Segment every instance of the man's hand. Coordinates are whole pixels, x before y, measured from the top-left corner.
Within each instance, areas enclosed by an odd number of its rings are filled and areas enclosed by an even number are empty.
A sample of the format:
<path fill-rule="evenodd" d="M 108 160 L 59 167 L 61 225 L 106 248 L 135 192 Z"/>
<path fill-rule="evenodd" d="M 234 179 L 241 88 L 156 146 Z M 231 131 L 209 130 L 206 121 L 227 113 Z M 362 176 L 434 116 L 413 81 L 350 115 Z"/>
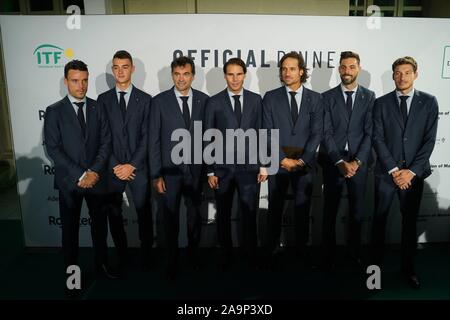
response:
<path fill-rule="evenodd" d="M 260 183 L 266 181 L 268 177 L 268 173 L 266 168 L 262 167 L 261 166 L 259 174 L 257 176 L 257 182 Z"/>
<path fill-rule="evenodd" d="M 158 194 L 162 194 L 166 192 L 166 189 L 164 179 L 161 177 L 154 180 L 153 181 L 153 186 Z"/>
<path fill-rule="evenodd" d="M 281 167 L 289 172 L 290 172 L 294 171 L 300 167 L 302 162 L 304 166 L 304 162 L 300 160 L 291 159 L 287 158 L 283 158 L 280 163 Z"/>
<path fill-rule="evenodd" d="M 337 165 L 340 172 L 345 178 L 352 178 L 356 173 L 358 169 L 358 165 L 355 161 L 349 162 L 343 161 L 337 164 Z"/>
<path fill-rule="evenodd" d="M 118 164 L 120 165 L 116 165 L 113 169 L 115 175 L 121 180 L 125 180 L 130 181 L 134 179 L 135 175 L 134 173 L 135 169 L 136 168 L 129 164 Z"/>
<path fill-rule="evenodd" d="M 216 176 L 208 176 L 208 183 L 210 187 L 210 188 L 214 189 L 218 189 L 219 187 L 219 178 Z"/>
<path fill-rule="evenodd" d="M 92 171 L 86 171 L 86 173 L 82 180 L 81 179 L 78 183 L 78 186 L 81 188 L 92 188 L 99 180 L 99 176 L 96 172 Z"/>
<path fill-rule="evenodd" d="M 405 190 L 409 188 L 411 186 L 411 182 L 414 177 L 414 175 L 410 170 L 406 169 L 402 169 L 394 172 L 392 174 L 394 182 L 401 190 Z"/>

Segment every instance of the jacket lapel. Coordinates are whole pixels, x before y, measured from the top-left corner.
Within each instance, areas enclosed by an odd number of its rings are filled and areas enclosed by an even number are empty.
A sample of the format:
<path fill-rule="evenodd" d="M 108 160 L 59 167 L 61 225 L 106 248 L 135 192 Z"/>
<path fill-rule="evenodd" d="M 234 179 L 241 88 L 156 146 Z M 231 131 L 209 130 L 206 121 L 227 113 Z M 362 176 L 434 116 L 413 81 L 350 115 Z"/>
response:
<path fill-rule="evenodd" d="M 183 128 L 187 128 L 186 127 L 181 109 L 180 108 L 177 98 L 174 91 L 175 90 L 173 86 L 170 92 L 170 96 L 168 106 L 169 109 L 170 107 L 170 114 L 176 115 L 174 116 L 178 118 L 178 122 L 181 123 Z"/>
<path fill-rule="evenodd" d="M 291 115 L 290 106 L 289 100 L 287 95 L 286 88 L 285 86 L 284 86 L 280 88 L 279 93 L 280 96 L 278 97 L 279 105 L 281 110 L 275 110 L 273 111 L 277 112 L 279 111 L 284 113 L 287 117 L 290 124 L 291 128 L 294 127 L 294 126 Z"/>
<path fill-rule="evenodd" d="M 226 89 L 222 91 L 222 100 L 225 106 L 226 106 L 225 111 L 233 121 L 235 128 L 239 128 L 236 117 L 234 113 L 234 110 L 231 103 L 230 97 L 229 97 L 227 89 Z M 242 122 L 242 117 L 241 119 L 241 124 Z"/>
<path fill-rule="evenodd" d="M 395 118 L 402 129 L 403 131 L 404 129 L 404 125 L 402 116 L 400 112 L 400 107 L 397 98 L 395 90 L 392 92 L 391 93 L 391 97 L 392 105 L 394 110 L 392 110 L 394 117 Z"/>
<path fill-rule="evenodd" d="M 68 122 L 72 124 L 74 128 L 76 128 L 77 133 L 80 137 L 81 140 L 82 138 L 82 134 L 81 127 L 79 123 L 78 118 L 73 106 L 68 97 L 67 95 L 63 100 L 64 104 L 64 116 Z"/>
<path fill-rule="evenodd" d="M 136 89 L 133 85 L 132 88 L 130 96 L 127 107 L 125 119 L 124 124 L 125 127 L 132 116 L 136 111 L 138 107 L 139 102 L 139 98 L 136 93 Z"/>
<path fill-rule="evenodd" d="M 243 91 L 243 104 L 242 109 L 241 128 L 245 129 L 248 127 L 248 123 L 250 122 L 252 114 L 255 114 L 252 111 L 253 106 L 250 100 L 248 92 L 245 88 Z"/>
<path fill-rule="evenodd" d="M 363 106 L 365 102 L 366 97 L 362 90 L 361 86 L 359 86 L 358 91 L 357 89 L 355 100 L 353 105 L 352 114 L 351 118 L 349 120 L 351 123 L 352 119 L 360 119 L 357 115 L 363 111 Z M 344 113 L 348 115 L 348 112 L 346 112 Z"/>
<path fill-rule="evenodd" d="M 347 127 L 350 120 L 346 107 L 346 105 L 342 91 L 341 87 L 339 84 L 335 89 L 335 93 L 334 97 L 336 105 L 338 108 L 338 113 L 343 116 L 342 117 L 345 121 L 345 125 L 346 123 Z"/>
<path fill-rule="evenodd" d="M 91 103 L 87 97 L 86 106 L 86 113 L 87 117 L 86 122 L 86 129 L 85 142 L 88 141 L 89 134 L 91 129 L 95 129 L 96 123 L 96 106 Z"/>
<path fill-rule="evenodd" d="M 201 100 L 199 99 L 197 94 L 194 89 L 192 89 L 193 95 L 192 101 L 192 105 L 191 118 L 190 116 L 191 121 L 190 124 L 189 129 L 190 131 L 193 127 L 193 122 L 197 120 L 201 119 Z"/>
<path fill-rule="evenodd" d="M 412 102 L 411 103 L 410 109 L 408 113 L 407 121 L 406 125 L 406 129 L 411 128 L 423 104 L 419 90 L 415 90 Z"/>

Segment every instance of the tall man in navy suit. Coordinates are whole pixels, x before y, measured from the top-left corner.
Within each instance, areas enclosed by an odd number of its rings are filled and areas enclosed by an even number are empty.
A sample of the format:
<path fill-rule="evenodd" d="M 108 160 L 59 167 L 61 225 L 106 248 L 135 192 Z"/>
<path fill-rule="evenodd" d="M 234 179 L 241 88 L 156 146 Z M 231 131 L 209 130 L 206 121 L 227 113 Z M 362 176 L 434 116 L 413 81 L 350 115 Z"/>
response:
<path fill-rule="evenodd" d="M 414 288 L 420 288 L 420 282 L 414 267 L 414 258 L 417 247 L 417 228 L 416 223 L 424 185 L 424 180 L 432 173 L 429 160 L 435 144 L 438 120 L 438 104 L 435 97 L 414 88 L 414 80 L 418 77 L 416 61 L 411 57 L 406 56 L 398 59 L 392 64 L 393 78 L 396 89 L 376 100 L 373 113 L 373 142 L 377 157 L 377 163 L 375 171 L 375 208 L 373 220 L 372 239 L 374 264 L 381 265 L 384 250 L 386 222 L 392 201 L 396 193 L 399 199 L 402 218 L 401 249 L 401 269 L 409 284 Z"/>
<path fill-rule="evenodd" d="M 312 192 L 313 180 L 312 172 L 316 162 L 316 152 L 323 135 L 323 108 L 321 95 L 303 86 L 308 77 L 307 70 L 303 57 L 296 52 L 291 52 L 284 55 L 279 62 L 279 77 L 284 86 L 266 93 L 263 100 L 263 128 L 268 129 L 279 129 L 280 167 L 277 174 L 269 176 L 269 227 L 271 232 L 269 250 L 275 253 L 280 241 L 282 212 L 288 187 L 290 182 L 294 195 L 294 223 L 296 252 L 300 258 L 305 258 L 307 243 L 309 239 L 309 216 Z"/>
<path fill-rule="evenodd" d="M 323 168 L 324 188 L 324 202 L 322 240 L 324 252 L 323 268 L 330 269 L 334 263 L 334 258 L 336 243 L 336 218 L 343 188 L 346 184 L 349 203 L 349 218 L 347 243 L 350 249 L 350 258 L 361 267 L 362 263 L 360 248 L 361 242 L 361 221 L 364 215 L 364 202 L 369 160 L 371 156 L 372 112 L 375 94 L 371 91 L 358 84 L 357 79 L 360 69 L 360 58 L 358 54 L 350 51 L 341 52 L 339 70 L 341 82 L 338 86 L 322 94 L 324 102 L 324 138 L 320 147 L 319 160 Z"/>
<path fill-rule="evenodd" d="M 138 219 L 139 236 L 141 248 L 141 262 L 144 270 L 149 269 L 151 262 L 151 249 L 153 245 L 153 228 L 150 198 L 148 159 L 148 131 L 151 96 L 132 85 L 131 78 L 135 68 L 131 54 L 121 49 L 114 54 L 112 62 L 112 70 L 115 80 L 115 87 L 98 96 L 98 104 L 103 110 L 109 122 L 112 140 L 112 152 L 109 158 L 107 170 L 108 198 L 105 208 L 108 217 L 111 234 L 119 255 L 119 264 L 122 269 L 127 264 L 127 239 L 124 227 L 122 211 L 123 193 L 128 185 L 130 190 Z"/>
<path fill-rule="evenodd" d="M 153 102 L 150 119 L 150 139 L 149 150 L 152 185 L 160 196 L 160 207 L 162 211 L 165 234 L 168 251 L 167 275 L 170 280 L 176 276 L 178 265 L 178 256 L 179 216 L 181 196 L 184 196 L 187 209 L 188 241 L 188 257 L 193 267 L 198 268 L 198 263 L 196 250 L 200 241 L 201 223 L 201 215 L 200 208 L 202 200 L 202 190 L 201 179 L 203 163 L 201 159 L 198 164 L 194 162 L 177 164 L 173 161 L 171 154 L 173 149 L 179 142 L 172 140 L 172 132 L 181 129 L 187 130 L 192 138 L 194 137 L 194 124 L 201 127 L 204 120 L 205 105 L 209 96 L 191 87 L 195 74 L 195 65 L 192 59 L 187 57 L 179 57 L 171 63 L 172 78 L 174 87 L 157 95 Z M 198 141 L 200 148 L 200 153 L 202 141 Z M 191 138 L 192 146 L 195 142 Z"/>
<path fill-rule="evenodd" d="M 62 226 L 62 248 L 65 266 L 78 264 L 79 227 L 80 216 L 83 199 L 86 201 L 91 219 L 91 232 L 95 258 L 95 268 L 97 276 L 116 277 L 107 267 L 107 229 L 106 216 L 102 209 L 103 196 L 106 191 L 105 184 L 105 172 L 107 161 L 111 151 L 111 138 L 107 120 L 94 100 L 86 97 L 88 86 L 88 67 L 83 61 L 73 60 L 64 65 L 64 82 L 68 90 L 68 95 L 61 100 L 47 108 L 44 124 L 44 137 L 46 149 L 55 166 L 54 186 L 59 192 L 59 209 Z"/>
<path fill-rule="evenodd" d="M 220 163 L 215 163 L 209 166 L 207 170 L 209 186 L 215 191 L 217 214 L 218 237 L 221 250 L 221 259 L 220 264 L 221 268 L 229 268 L 232 256 L 231 219 L 233 197 L 236 189 L 238 193 L 239 205 L 242 214 L 243 228 L 243 243 L 251 263 L 255 263 L 255 252 L 257 244 L 256 219 L 259 184 L 267 179 L 267 174 L 264 170 L 260 172 L 260 166 L 257 161 L 251 163 L 250 158 L 252 151 L 250 144 L 257 145 L 257 141 L 251 142 L 245 141 L 245 131 L 253 129 L 256 137 L 262 125 L 262 101 L 261 96 L 243 88 L 247 69 L 245 63 L 239 58 L 230 58 L 223 67 L 224 75 L 227 84 L 227 88 L 209 99 L 206 111 L 205 129 L 218 129 L 223 137 L 227 137 L 226 130 L 242 129 L 242 141 L 246 143 L 244 148 L 240 149 L 233 143 L 231 147 L 227 140 L 222 155 L 233 154 L 233 163 L 228 163 L 225 159 Z M 245 161 L 238 162 L 239 156 Z"/>

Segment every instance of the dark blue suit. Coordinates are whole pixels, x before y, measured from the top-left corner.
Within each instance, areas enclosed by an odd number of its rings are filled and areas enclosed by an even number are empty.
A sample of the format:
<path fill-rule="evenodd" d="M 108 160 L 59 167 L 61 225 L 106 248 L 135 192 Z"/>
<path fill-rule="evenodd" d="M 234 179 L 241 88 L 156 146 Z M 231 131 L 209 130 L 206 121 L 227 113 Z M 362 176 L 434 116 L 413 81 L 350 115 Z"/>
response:
<path fill-rule="evenodd" d="M 247 141 L 245 148 L 245 157 L 241 157 L 245 163 L 237 164 L 237 158 L 230 164 L 226 164 L 226 153 L 238 154 L 236 143 L 234 150 L 225 150 L 225 138 L 227 129 L 240 129 L 244 130 L 255 129 L 257 135 L 262 126 L 262 100 L 260 95 L 244 89 L 243 93 L 242 116 L 239 125 L 227 89 L 225 89 L 209 99 L 206 111 L 205 129 L 218 129 L 224 138 L 223 163 L 218 163 L 208 166 L 207 173 L 212 173 L 219 178 L 219 188 L 215 190 L 217 214 L 218 240 L 226 259 L 231 253 L 232 244 L 231 231 L 231 217 L 233 198 L 236 188 L 238 192 L 240 210 L 242 214 L 243 228 L 243 244 L 249 254 L 254 254 L 257 245 L 256 224 L 256 215 L 258 203 L 258 195 L 259 185 L 256 180 L 260 169 L 259 160 L 254 163 L 250 163 L 250 147 Z"/>
<path fill-rule="evenodd" d="M 126 109 L 126 115 L 124 120 L 121 112 L 117 95 L 116 87 L 101 94 L 97 99 L 98 105 L 102 108 L 111 128 L 112 144 L 112 152 L 108 162 L 107 180 L 108 184 L 108 205 L 107 209 L 111 234 L 120 256 L 125 259 L 127 248 L 127 240 L 123 224 L 122 207 L 122 196 L 127 184 L 130 188 L 138 219 L 139 229 L 139 237 L 141 244 L 143 258 L 148 259 L 153 243 L 153 228 L 150 198 L 148 159 L 148 137 L 151 96 L 133 86 L 130 95 Z M 135 178 L 129 182 L 121 180 L 114 174 L 113 169 L 117 164 L 131 164 L 135 169 Z"/>
<path fill-rule="evenodd" d="M 320 147 L 319 160 L 323 168 L 324 190 L 324 202 L 323 219 L 322 240 L 325 252 L 325 257 L 328 261 L 333 259 L 336 243 L 336 218 L 344 184 L 347 185 L 349 204 L 349 218 L 348 241 L 352 255 L 356 257 L 360 256 L 361 234 L 361 223 L 364 213 L 364 202 L 368 168 L 371 156 L 372 116 L 372 110 L 376 95 L 371 91 L 359 85 L 355 96 L 352 110 L 350 115 L 347 111 L 341 85 L 338 86 L 322 94 L 324 102 L 324 138 Z M 336 164 L 340 159 L 347 161 L 360 160 L 361 164 L 356 174 L 351 178 L 345 179 L 340 173 Z M 344 149 L 348 142 L 348 149 Z"/>
<path fill-rule="evenodd" d="M 44 123 L 44 139 L 47 152 L 55 166 L 55 174 L 54 181 L 55 189 L 59 190 L 59 197 L 60 215 L 62 223 L 62 248 L 66 265 L 77 264 L 79 236 L 79 223 L 83 197 L 87 204 L 91 218 L 91 230 L 96 263 L 97 267 L 106 262 L 106 252 L 107 246 L 106 242 L 107 230 L 106 217 L 102 211 L 102 194 L 106 193 L 105 174 L 106 163 L 111 151 L 111 137 L 108 122 L 94 100 L 87 98 L 86 105 L 82 108 L 86 108 L 86 134 L 83 138 L 82 130 L 75 111 L 68 97 L 66 97 L 47 108 Z M 100 175 L 100 181 L 91 189 L 84 189 L 77 186 L 78 180 L 88 168 Z"/>
<path fill-rule="evenodd" d="M 316 164 L 315 154 L 323 135 L 323 108 L 321 95 L 304 87 L 297 121 L 293 124 L 287 90 L 285 86 L 265 93 L 263 101 L 263 128 L 268 129 L 279 129 L 280 161 L 287 156 L 282 147 L 294 147 L 302 151 L 298 158 L 303 160 L 306 164 L 305 168 L 291 173 L 280 167 L 277 174 L 269 176 L 269 206 L 271 238 L 270 249 L 273 250 L 278 246 L 281 232 L 281 219 L 288 186 L 291 181 L 295 199 L 295 208 L 294 221 L 296 246 L 299 253 L 303 253 L 309 238 L 309 215 L 312 191 L 312 170 Z"/>
<path fill-rule="evenodd" d="M 417 245 L 416 222 L 422 196 L 424 179 L 432 173 L 429 160 L 435 144 L 438 120 L 438 104 L 436 98 L 429 94 L 415 90 L 405 126 L 403 122 L 395 91 L 378 98 L 375 102 L 373 120 L 373 143 L 377 156 L 377 162 L 375 172 L 375 208 L 372 233 L 372 244 L 374 248 L 374 263 L 381 263 L 385 239 L 386 221 L 393 198 L 396 192 L 399 198 L 402 217 L 402 268 L 404 272 L 410 273 L 414 272 L 414 257 Z M 395 167 L 402 169 L 409 169 L 417 175 L 412 179 L 412 184 L 407 190 L 401 190 L 396 186 L 388 172 Z"/>
<path fill-rule="evenodd" d="M 202 201 L 201 186 L 202 163 L 196 164 L 174 164 L 171 157 L 172 149 L 177 145 L 179 141 L 171 141 L 171 134 L 178 129 L 190 130 L 192 146 L 194 142 L 194 121 L 203 123 L 205 108 L 208 96 L 200 91 L 192 89 L 193 93 L 189 127 L 187 127 L 173 88 L 157 95 L 153 100 L 150 119 L 150 138 L 149 151 L 151 180 L 163 177 L 167 191 L 160 198 L 160 208 L 162 212 L 170 266 L 173 267 L 177 260 L 178 254 L 179 214 L 181 196 L 184 196 L 187 209 L 188 239 L 188 250 L 194 250 L 198 245 L 200 240 L 201 222 L 200 206 Z M 200 148 L 203 141 L 198 141 Z M 192 161 L 194 157 L 192 153 Z"/>

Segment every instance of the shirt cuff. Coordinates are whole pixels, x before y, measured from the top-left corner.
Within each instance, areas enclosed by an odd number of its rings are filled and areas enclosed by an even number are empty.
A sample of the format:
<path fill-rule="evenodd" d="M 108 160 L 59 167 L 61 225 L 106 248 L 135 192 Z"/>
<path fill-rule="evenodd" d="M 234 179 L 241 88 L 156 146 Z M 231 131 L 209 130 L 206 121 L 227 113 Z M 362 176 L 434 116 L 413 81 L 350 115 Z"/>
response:
<path fill-rule="evenodd" d="M 267 168 L 263 167 L 260 167 L 260 175 L 268 175 L 268 173 Z"/>
<path fill-rule="evenodd" d="M 214 172 L 211 172 L 207 174 L 208 177 L 213 176 L 214 176 Z"/>
<path fill-rule="evenodd" d="M 85 178 L 86 172 L 82 173 L 84 174 L 77 180 L 79 181 L 83 180 L 84 176 Z"/>
<path fill-rule="evenodd" d="M 394 168 L 388 171 L 389 176 L 390 175 L 394 172 L 399 170 L 399 168 L 397 167 Z"/>
<path fill-rule="evenodd" d="M 408 169 L 415 177 L 417 175 L 412 171 Z"/>
<path fill-rule="evenodd" d="M 344 160 L 342 159 L 338 160 L 334 165 L 338 165 L 340 163 L 344 162 Z"/>

